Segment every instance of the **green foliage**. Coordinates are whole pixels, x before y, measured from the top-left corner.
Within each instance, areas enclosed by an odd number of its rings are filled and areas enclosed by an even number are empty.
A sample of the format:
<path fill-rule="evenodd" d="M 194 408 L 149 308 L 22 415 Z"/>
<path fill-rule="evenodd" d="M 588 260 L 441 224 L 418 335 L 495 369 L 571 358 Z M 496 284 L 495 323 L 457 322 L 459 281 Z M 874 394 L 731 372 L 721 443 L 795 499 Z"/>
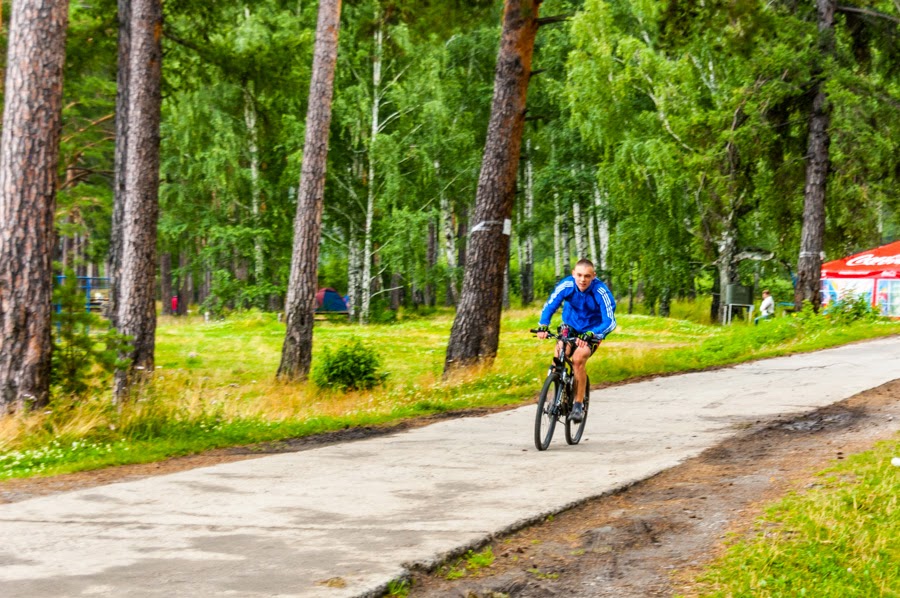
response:
<path fill-rule="evenodd" d="M 312 371 L 311 378 L 316 385 L 323 388 L 335 388 L 341 390 L 369 389 L 382 384 L 387 377 L 388 373 L 380 371 L 383 364 L 382 358 L 374 349 L 368 348 L 357 338 L 352 338 L 344 342 L 335 350 L 327 346 L 323 348 L 321 356 Z"/>
<path fill-rule="evenodd" d="M 859 295 L 844 297 L 834 302 L 829 304 L 825 310 L 825 314 L 837 325 L 848 325 L 858 321 L 865 322 L 873 322 L 877 320 L 881 317 L 879 308 L 873 305 L 865 296 Z"/>
<path fill-rule="evenodd" d="M 67 269 L 61 281 L 54 290 L 53 301 L 58 308 L 54 311 L 55 336 L 53 342 L 51 373 L 51 383 L 57 395 L 79 395 L 84 393 L 100 375 L 113 373 L 115 369 L 126 367 L 129 361 L 118 358 L 120 354 L 128 350 L 128 337 L 118 334 L 109 323 L 87 309 L 85 293 L 79 286 L 78 279 L 72 269 Z"/>

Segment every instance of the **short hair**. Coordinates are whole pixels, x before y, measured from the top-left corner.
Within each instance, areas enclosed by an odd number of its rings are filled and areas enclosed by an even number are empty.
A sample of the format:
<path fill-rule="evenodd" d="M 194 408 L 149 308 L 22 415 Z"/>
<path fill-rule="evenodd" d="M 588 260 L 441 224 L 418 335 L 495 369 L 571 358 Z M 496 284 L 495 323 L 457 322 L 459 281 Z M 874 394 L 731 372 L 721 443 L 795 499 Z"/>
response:
<path fill-rule="evenodd" d="M 771 294 L 769 290 L 767 289 L 765 289 L 761 292 L 764 294 Z"/>
<path fill-rule="evenodd" d="M 575 267 L 580 266 L 585 266 L 595 270 L 595 267 L 592 261 L 588 260 L 589 259 L 582 258 L 576 263 Z"/>

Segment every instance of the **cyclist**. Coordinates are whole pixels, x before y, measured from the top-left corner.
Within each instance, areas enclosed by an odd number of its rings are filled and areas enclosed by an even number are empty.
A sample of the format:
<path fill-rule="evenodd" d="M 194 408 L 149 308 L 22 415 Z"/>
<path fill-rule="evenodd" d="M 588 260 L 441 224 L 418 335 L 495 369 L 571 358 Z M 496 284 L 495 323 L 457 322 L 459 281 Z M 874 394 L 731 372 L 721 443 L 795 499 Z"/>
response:
<path fill-rule="evenodd" d="M 581 259 L 577 263 L 571 275 L 561 280 L 552 292 L 541 313 L 537 336 L 542 339 L 546 339 L 552 316 L 564 300 L 561 334 L 566 335 L 562 328 L 566 326 L 568 337 L 575 336 L 575 348 L 571 356 L 575 378 L 574 389 L 575 400 L 570 418 L 574 422 L 580 422 L 584 417 L 583 402 L 586 380 L 586 362 L 599 344 L 616 327 L 615 312 L 616 304 L 612 293 L 606 285 L 596 277 L 594 266 L 590 260 Z M 558 357 L 560 344 L 558 342 L 556 351 Z"/>

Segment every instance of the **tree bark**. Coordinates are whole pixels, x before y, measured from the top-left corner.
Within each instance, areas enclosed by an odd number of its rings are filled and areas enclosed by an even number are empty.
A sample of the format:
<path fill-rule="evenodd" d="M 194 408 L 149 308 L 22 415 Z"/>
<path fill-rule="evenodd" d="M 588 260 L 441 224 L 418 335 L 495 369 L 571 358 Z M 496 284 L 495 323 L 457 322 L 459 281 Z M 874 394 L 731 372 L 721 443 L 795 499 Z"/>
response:
<path fill-rule="evenodd" d="M 826 184 L 829 171 L 829 153 L 830 145 L 829 130 L 831 109 L 825 88 L 826 76 L 820 72 L 809 122 L 808 146 L 802 232 L 797 268 L 798 277 L 794 299 L 796 309 L 801 309 L 804 302 L 810 302 L 817 312 L 821 304 L 820 287 L 822 256 L 825 228 L 825 214 Z M 832 54 L 834 47 L 834 24 L 835 0 L 817 0 L 820 54 L 822 58 Z"/>
<path fill-rule="evenodd" d="M 131 0 L 118 0 L 118 53 L 115 128 L 114 172 L 113 189 L 113 207 L 108 260 L 110 284 L 108 311 L 111 324 L 118 329 L 118 300 L 121 275 L 121 259 L 123 240 L 123 217 L 125 206 L 125 177 L 126 167 L 128 119 L 129 59 L 131 48 L 130 22 L 131 16 Z"/>
<path fill-rule="evenodd" d="M 717 316 L 717 320 L 721 323 L 725 323 L 727 305 L 724 299 L 729 285 L 739 283 L 735 259 L 737 252 L 737 233 L 733 224 L 734 211 L 730 211 L 730 216 L 724 223 L 724 230 L 718 244 L 718 254 L 717 265 L 719 276 L 720 297 Z"/>
<path fill-rule="evenodd" d="M 434 219 L 430 218 L 428 224 L 428 231 L 426 257 L 427 268 L 426 273 L 426 279 L 424 289 L 424 304 L 429 307 L 433 307 L 435 303 L 435 292 L 433 280 L 434 276 L 433 272 L 437 262 L 437 256 L 438 252 L 437 245 L 437 226 Z"/>
<path fill-rule="evenodd" d="M 341 0 L 320 0 L 307 116 L 303 158 L 294 226 L 294 238 L 290 277 L 286 305 L 287 326 L 281 361 L 277 373 L 278 377 L 292 380 L 305 379 L 309 373 L 312 355 L 313 321 L 316 304 L 318 262 L 326 171 L 334 76 L 337 57 L 341 4 Z"/>
<path fill-rule="evenodd" d="M 257 231 L 261 230 L 260 215 L 260 193 L 259 174 L 260 167 L 259 160 L 257 118 L 257 113 L 249 86 L 244 86 L 243 90 L 244 98 L 244 114 L 248 137 L 248 149 L 250 157 L 251 209 L 254 227 Z M 264 254 L 263 239 L 258 231 L 254 237 L 254 283 L 258 285 L 264 281 Z"/>
<path fill-rule="evenodd" d="M 533 166 L 530 153 L 531 149 L 530 139 L 526 143 L 525 188 L 525 206 L 524 210 L 525 230 L 524 240 L 520 238 L 519 242 L 524 244 L 523 259 L 520 265 L 520 271 L 522 290 L 522 298 L 523 306 L 529 306 L 534 301 L 534 236 L 532 228 L 533 222 L 534 195 L 533 176 Z"/>
<path fill-rule="evenodd" d="M 595 185 L 594 194 L 594 199 L 595 215 L 597 224 L 598 250 L 597 261 L 594 268 L 599 272 L 602 270 L 605 274 L 607 279 L 611 278 L 608 260 L 609 230 L 609 224 L 603 210 L 603 203 L 599 187 Z"/>
<path fill-rule="evenodd" d="M 554 192 L 554 275 L 557 282 L 563 278 L 563 259 L 562 222 L 562 217 L 560 207 L 559 194 Z"/>
<path fill-rule="evenodd" d="M 177 307 L 177 315 L 182 316 L 187 315 L 189 306 L 192 299 L 193 289 L 192 278 L 190 272 L 190 262 L 188 254 L 183 251 L 179 253 L 178 269 L 179 269 L 177 293 L 178 300 Z"/>
<path fill-rule="evenodd" d="M 51 357 L 51 338 L 52 252 L 55 245 L 53 224 L 57 176 L 68 0 L 20 0 L 12 4 L 5 82 L 5 101 L 0 139 L 0 336 L 0 414 L 46 405 L 49 397 Z"/>
<path fill-rule="evenodd" d="M 509 252 L 510 219 L 512 211 L 524 123 L 528 83 L 530 78 L 534 43 L 538 27 L 539 0 L 505 0 L 502 35 L 496 70 L 491 115 L 476 198 L 474 224 L 471 228 L 463 287 L 459 307 L 450 335 L 444 370 L 445 374 L 456 368 L 492 361 L 498 348 L 504 274 Z"/>
<path fill-rule="evenodd" d="M 361 262 L 362 250 L 355 224 L 350 223 L 350 233 L 348 245 L 348 308 L 350 319 L 352 319 L 358 314 L 361 289 L 361 277 L 362 264 Z"/>
<path fill-rule="evenodd" d="M 121 249 L 116 323 L 120 333 L 130 336 L 132 349 L 123 356 L 130 358 L 130 366 L 116 372 L 114 392 L 117 400 L 123 400 L 131 386 L 152 374 L 154 365 L 156 315 L 155 302 L 156 253 L 158 210 L 160 121 L 161 110 L 162 12 L 161 0 L 132 0 L 130 8 L 130 44 L 127 99 L 127 133 L 124 168 L 124 203 L 121 223 Z"/>
<path fill-rule="evenodd" d="M 458 288 L 456 284 L 457 257 L 455 244 L 453 222 L 453 215 L 449 200 L 447 197 L 444 188 L 440 193 L 440 211 L 441 226 L 444 250 L 447 263 L 447 293 L 445 305 L 458 305 Z"/>
<path fill-rule="evenodd" d="M 371 112 L 371 131 L 368 146 L 367 206 L 364 233 L 364 238 L 361 306 L 359 312 L 359 324 L 367 323 L 370 313 L 371 290 L 372 276 L 371 272 L 373 260 L 373 234 L 374 212 L 376 196 L 375 150 L 376 141 L 380 130 L 379 116 L 380 112 L 382 68 L 383 58 L 383 34 L 382 23 L 380 22 L 374 33 L 375 51 L 373 59 L 372 81 L 373 89 Z"/>
<path fill-rule="evenodd" d="M 587 259 L 587 248 L 581 208 L 580 203 L 576 197 L 573 201 L 573 215 L 574 231 L 577 259 Z"/>
<path fill-rule="evenodd" d="M 159 277 L 160 285 L 161 311 L 163 315 L 173 315 L 171 304 L 171 299 L 173 295 L 172 272 L 172 256 L 170 252 L 165 252 L 160 255 Z"/>

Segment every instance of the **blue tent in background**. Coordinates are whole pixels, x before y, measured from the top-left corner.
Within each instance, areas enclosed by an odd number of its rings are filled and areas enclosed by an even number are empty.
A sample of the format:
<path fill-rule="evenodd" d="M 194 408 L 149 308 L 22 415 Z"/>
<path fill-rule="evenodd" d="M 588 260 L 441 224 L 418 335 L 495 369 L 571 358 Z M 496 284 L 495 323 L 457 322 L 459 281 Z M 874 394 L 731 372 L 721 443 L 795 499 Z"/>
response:
<path fill-rule="evenodd" d="M 316 297 L 317 304 L 316 313 L 348 313 L 348 309 L 344 300 L 337 291 L 331 288 L 323 288 L 318 291 Z"/>

